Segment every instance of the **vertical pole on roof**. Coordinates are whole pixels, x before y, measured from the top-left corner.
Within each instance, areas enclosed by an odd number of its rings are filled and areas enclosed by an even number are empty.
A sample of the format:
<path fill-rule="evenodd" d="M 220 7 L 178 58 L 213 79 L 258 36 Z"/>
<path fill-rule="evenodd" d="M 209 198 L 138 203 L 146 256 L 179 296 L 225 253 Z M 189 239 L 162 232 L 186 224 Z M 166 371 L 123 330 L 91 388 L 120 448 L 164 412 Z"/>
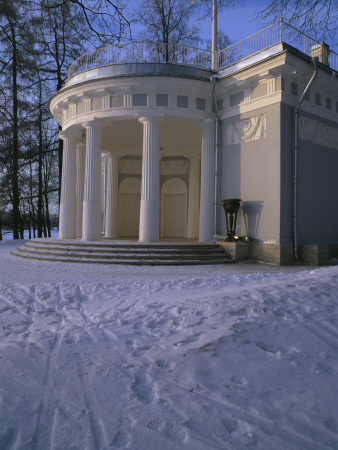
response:
<path fill-rule="evenodd" d="M 212 70 L 217 70 L 217 0 L 213 0 L 212 19 Z"/>

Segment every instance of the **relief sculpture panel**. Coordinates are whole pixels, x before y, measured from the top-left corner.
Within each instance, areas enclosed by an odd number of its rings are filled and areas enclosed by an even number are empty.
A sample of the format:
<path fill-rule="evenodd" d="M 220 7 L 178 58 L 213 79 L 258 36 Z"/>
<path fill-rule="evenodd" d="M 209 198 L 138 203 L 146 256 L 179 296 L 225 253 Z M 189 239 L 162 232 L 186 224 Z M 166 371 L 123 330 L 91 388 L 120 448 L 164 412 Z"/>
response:
<path fill-rule="evenodd" d="M 337 150 L 338 150 L 338 129 L 324 124 L 312 119 L 301 117 L 299 119 L 299 138 L 305 141 L 310 142 Z"/>
<path fill-rule="evenodd" d="M 119 160 L 119 173 L 124 174 L 141 174 L 142 172 L 142 160 L 140 159 L 125 159 L 123 158 Z"/>
<path fill-rule="evenodd" d="M 188 174 L 189 172 L 189 161 L 185 160 L 163 160 L 165 161 L 161 161 L 161 167 L 160 165 L 161 175 L 181 175 Z"/>
<path fill-rule="evenodd" d="M 260 115 L 248 119 L 244 119 L 233 123 L 228 124 L 226 127 L 226 137 L 228 145 L 239 144 L 245 142 L 266 138 L 266 114 L 260 114 Z"/>

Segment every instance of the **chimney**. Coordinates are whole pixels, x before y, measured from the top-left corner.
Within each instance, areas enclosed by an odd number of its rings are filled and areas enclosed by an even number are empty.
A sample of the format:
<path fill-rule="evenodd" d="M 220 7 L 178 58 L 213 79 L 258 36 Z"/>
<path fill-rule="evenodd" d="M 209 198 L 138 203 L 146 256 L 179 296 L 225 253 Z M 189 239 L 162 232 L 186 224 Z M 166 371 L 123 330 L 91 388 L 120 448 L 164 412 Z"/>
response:
<path fill-rule="evenodd" d="M 322 42 L 311 46 L 311 54 L 312 58 L 317 57 L 319 62 L 327 66 L 329 66 L 329 60 L 328 60 L 330 52 L 329 46 L 326 43 Z"/>

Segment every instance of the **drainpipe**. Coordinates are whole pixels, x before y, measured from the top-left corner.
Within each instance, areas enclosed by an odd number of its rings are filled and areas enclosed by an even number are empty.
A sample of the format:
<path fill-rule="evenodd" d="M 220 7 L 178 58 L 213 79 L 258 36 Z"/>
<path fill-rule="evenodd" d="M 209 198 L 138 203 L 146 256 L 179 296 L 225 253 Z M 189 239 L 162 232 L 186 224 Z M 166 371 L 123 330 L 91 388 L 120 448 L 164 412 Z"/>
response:
<path fill-rule="evenodd" d="M 216 91 L 215 84 L 218 77 L 217 75 L 210 76 L 210 79 L 212 92 L 214 112 L 215 114 L 215 189 L 214 224 L 214 239 L 217 239 L 219 232 L 219 214 L 220 192 L 220 131 L 220 120 L 218 112 L 217 105 Z"/>
<path fill-rule="evenodd" d="M 297 233 L 298 223 L 298 114 L 299 108 L 306 94 L 310 88 L 314 81 L 317 75 L 318 71 L 317 65 L 318 59 L 317 57 L 312 58 L 314 69 L 312 76 L 304 90 L 295 107 L 294 112 L 294 141 L 293 164 L 293 253 L 294 261 L 298 262 L 298 237 Z"/>

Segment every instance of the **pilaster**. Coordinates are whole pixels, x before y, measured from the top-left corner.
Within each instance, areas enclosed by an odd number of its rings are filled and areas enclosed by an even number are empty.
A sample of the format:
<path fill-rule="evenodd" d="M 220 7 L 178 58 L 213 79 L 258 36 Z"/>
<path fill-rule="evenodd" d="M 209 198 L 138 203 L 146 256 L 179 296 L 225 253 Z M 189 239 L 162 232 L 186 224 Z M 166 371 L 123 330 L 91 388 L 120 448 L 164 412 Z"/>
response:
<path fill-rule="evenodd" d="M 200 197 L 199 199 L 200 185 L 200 154 L 194 154 L 189 156 L 190 163 L 189 166 L 189 183 L 188 206 L 188 213 L 187 234 L 187 238 L 198 238 L 199 230 L 199 205 Z"/>
<path fill-rule="evenodd" d="M 118 235 L 118 167 L 119 155 L 116 153 L 106 153 L 107 163 L 107 185 L 106 204 L 105 227 L 105 238 L 116 238 Z"/>
<path fill-rule="evenodd" d="M 201 180 L 200 203 L 200 217 L 199 240 L 201 242 L 207 242 L 213 240 L 214 224 L 214 214 L 215 192 L 214 186 L 215 158 L 215 128 L 213 119 L 209 119 L 204 122 L 203 127 L 202 149 L 201 168 Z"/>
<path fill-rule="evenodd" d="M 76 145 L 76 238 L 82 238 L 82 227 L 83 205 L 84 180 L 85 166 L 85 143 L 79 141 Z"/>

